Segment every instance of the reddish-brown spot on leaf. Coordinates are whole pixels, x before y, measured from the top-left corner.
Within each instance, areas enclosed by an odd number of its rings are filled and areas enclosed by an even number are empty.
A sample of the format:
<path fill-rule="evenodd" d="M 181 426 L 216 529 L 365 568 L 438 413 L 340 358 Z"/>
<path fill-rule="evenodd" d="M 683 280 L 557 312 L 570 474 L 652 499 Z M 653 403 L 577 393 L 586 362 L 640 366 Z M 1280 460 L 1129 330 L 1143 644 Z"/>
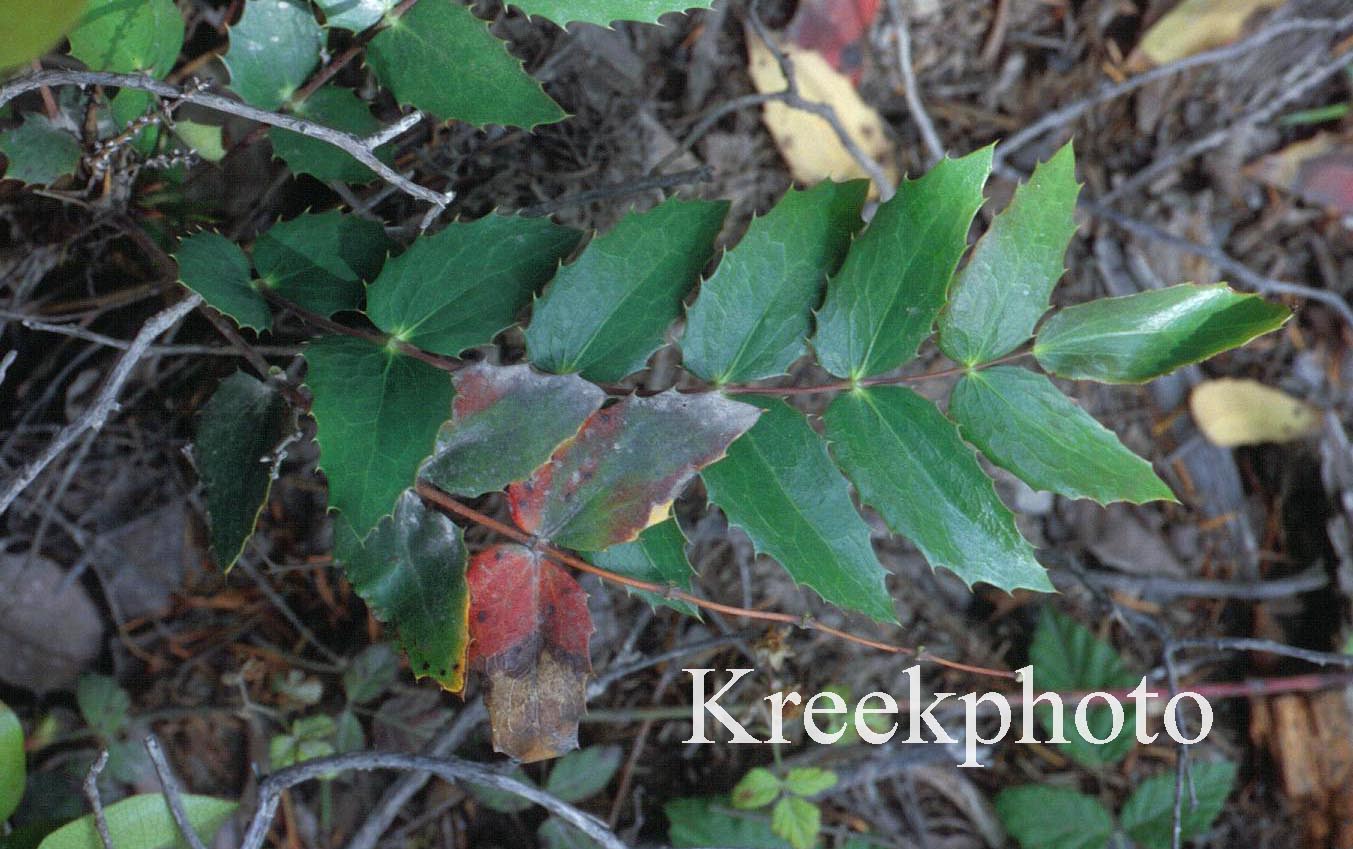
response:
<path fill-rule="evenodd" d="M 802 0 L 786 31 L 786 37 L 798 46 L 821 53 L 836 70 L 850 77 L 853 83 L 859 83 L 868 31 L 879 9 L 879 0 Z"/>
<path fill-rule="evenodd" d="M 472 558 L 467 574 L 471 603 L 469 663 L 472 668 L 488 677 L 487 703 L 495 749 L 526 763 L 554 757 L 577 747 L 577 725 L 585 709 L 585 683 L 591 671 L 588 641 L 593 629 L 587 607 L 587 597 L 575 580 L 559 566 L 518 545 L 505 544 L 489 547 Z"/>

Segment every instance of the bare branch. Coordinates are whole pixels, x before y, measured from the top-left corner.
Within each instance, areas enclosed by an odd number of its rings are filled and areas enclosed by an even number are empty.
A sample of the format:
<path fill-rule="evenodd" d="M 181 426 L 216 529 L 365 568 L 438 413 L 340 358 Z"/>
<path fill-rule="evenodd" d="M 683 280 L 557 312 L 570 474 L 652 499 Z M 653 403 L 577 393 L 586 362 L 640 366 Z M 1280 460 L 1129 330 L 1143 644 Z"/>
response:
<path fill-rule="evenodd" d="M 901 0 L 888 0 L 889 11 L 895 25 L 898 69 L 902 79 L 906 103 L 928 153 L 927 165 L 932 166 L 945 157 L 945 149 L 919 94 L 919 88 L 912 65 L 911 40 L 908 20 Z"/>
<path fill-rule="evenodd" d="M 109 753 L 106 749 L 101 751 L 87 773 L 83 783 L 83 789 L 86 797 L 90 804 L 94 818 L 97 831 L 104 849 L 115 849 L 111 837 L 98 786 L 98 779 L 109 759 Z"/>
<path fill-rule="evenodd" d="M 200 837 L 193 828 L 183 805 L 180 790 L 175 776 L 165 756 L 157 738 L 152 734 L 145 738 L 144 743 L 161 783 L 163 793 L 177 828 L 192 849 L 206 849 Z"/>

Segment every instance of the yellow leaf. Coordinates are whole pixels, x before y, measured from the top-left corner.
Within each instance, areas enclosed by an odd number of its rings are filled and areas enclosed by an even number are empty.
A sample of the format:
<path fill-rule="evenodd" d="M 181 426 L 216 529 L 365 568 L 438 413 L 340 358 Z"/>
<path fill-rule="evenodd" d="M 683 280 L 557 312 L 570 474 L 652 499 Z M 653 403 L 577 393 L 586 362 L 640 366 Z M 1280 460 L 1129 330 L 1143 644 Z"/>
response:
<path fill-rule="evenodd" d="M 774 100 L 764 106 L 764 120 L 796 181 L 810 185 L 828 179 L 839 181 L 869 176 L 847 150 L 827 121 L 809 112 L 793 108 Z M 863 101 L 849 79 L 832 68 L 820 53 L 788 45 L 781 48 L 792 64 L 800 95 L 806 100 L 831 105 L 845 130 L 860 148 L 881 164 L 894 183 L 897 176 L 883 122 L 879 114 Z M 750 77 L 760 93 L 775 93 L 785 90 L 786 81 L 771 51 L 754 32 L 748 31 L 747 38 Z M 872 193 L 877 194 L 878 186 L 871 186 Z"/>
<path fill-rule="evenodd" d="M 1220 379 L 1201 383 L 1192 390 L 1190 406 L 1194 419 L 1209 441 L 1224 447 L 1294 440 L 1318 430 L 1319 418 L 1317 411 L 1309 405 L 1284 393 L 1251 380 L 1233 379 Z"/>
<path fill-rule="evenodd" d="M 1248 19 L 1258 11 L 1277 8 L 1286 0 L 1183 0 L 1179 4 L 1150 27 L 1128 61 L 1129 69 L 1139 71 L 1157 65 L 1162 65 L 1213 48 L 1228 44 L 1240 36 Z"/>

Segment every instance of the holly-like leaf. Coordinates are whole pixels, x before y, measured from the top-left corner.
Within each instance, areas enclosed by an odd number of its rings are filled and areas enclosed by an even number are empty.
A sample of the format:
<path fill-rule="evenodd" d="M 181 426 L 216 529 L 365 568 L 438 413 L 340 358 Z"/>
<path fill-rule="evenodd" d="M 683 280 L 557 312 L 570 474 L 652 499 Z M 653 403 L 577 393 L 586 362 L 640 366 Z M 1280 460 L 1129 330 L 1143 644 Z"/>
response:
<path fill-rule="evenodd" d="M 597 551 L 635 539 L 642 530 L 667 518 L 673 500 L 700 469 L 722 457 L 730 444 L 754 424 L 761 410 L 713 393 L 683 394 L 671 390 L 651 397 L 633 396 L 591 415 L 578 431 L 526 480 L 512 485 L 507 492 L 514 520 L 522 529 L 562 546 L 584 551 Z"/>
<path fill-rule="evenodd" d="M 945 159 L 919 179 L 904 181 L 893 198 L 880 206 L 868 228 L 854 241 L 838 274 L 829 282 L 813 343 L 823 367 L 836 376 L 859 378 L 892 370 L 914 356 L 920 343 L 929 336 L 936 317 L 944 304 L 952 274 L 967 245 L 968 229 L 983 200 L 982 190 L 991 167 L 993 148 L 987 147 L 959 159 Z"/>
<path fill-rule="evenodd" d="M 70 132 L 55 125 L 45 115 L 31 113 L 25 115 L 20 127 L 0 133 L 0 151 L 9 162 L 4 174 L 5 178 L 36 185 L 46 185 L 74 171 L 81 159 L 81 144 Z"/>
<path fill-rule="evenodd" d="M 1173 770 L 1166 774 L 1157 775 L 1141 783 L 1124 804 L 1120 814 L 1122 828 L 1134 842 L 1147 849 L 1167 849 L 1172 845 L 1173 817 L 1176 779 Z M 1181 839 L 1188 841 L 1205 833 L 1220 813 L 1233 787 L 1236 775 L 1236 766 L 1229 762 L 1195 762 L 1191 765 L 1191 777 L 1198 804 L 1193 805 L 1191 795 L 1186 788 L 1182 804 Z"/>
<path fill-rule="evenodd" d="M 0 18 L 5 28 L 5 37 L 0 42 L 0 71 L 20 66 L 40 57 L 57 44 L 61 37 L 77 20 L 86 6 L 86 0 L 47 0 L 42 7 L 42 14 L 35 14 L 28 0 L 0 0 Z"/>
<path fill-rule="evenodd" d="M 832 402 L 825 415 L 826 429 L 832 451 L 864 501 L 880 513 L 890 528 L 915 543 L 933 567 L 951 569 L 968 585 L 981 581 L 1010 592 L 1020 587 L 1051 592 L 1052 587 L 1030 544 L 1020 535 L 1011 512 L 1002 504 L 989 477 L 983 472 L 972 449 L 963 442 L 956 427 L 930 401 L 905 388 L 881 387 L 844 393 Z"/>
<path fill-rule="evenodd" d="M 1097 799 L 1070 789 L 1041 785 L 1030 785 L 1002 790 L 994 801 L 996 811 L 1006 829 L 1024 849 L 1105 849 L 1114 830 L 1112 816 Z"/>
<path fill-rule="evenodd" d="M 580 234 L 544 219 L 492 214 L 472 222 L 455 222 L 435 235 L 419 239 L 404 253 L 388 262 L 378 278 L 369 286 L 367 311 L 372 321 L 391 335 L 429 351 L 455 356 L 467 348 L 489 343 L 496 334 L 512 324 L 535 290 L 544 285 L 556 271 L 560 260 L 575 248 Z"/>
<path fill-rule="evenodd" d="M 524 70 L 521 64 L 489 30 L 487 24 L 474 16 L 469 8 L 454 0 L 435 0 L 415 5 L 372 40 L 366 56 L 381 83 L 389 89 L 401 104 L 407 104 L 442 119 L 456 119 L 477 125 L 496 124 L 528 128 L 558 121 L 567 115 Z M 447 57 L 455 57 L 454 80 L 447 77 Z"/>
<path fill-rule="evenodd" d="M 586 704 L 586 681 L 591 672 L 588 641 L 593 629 L 587 606 L 587 596 L 572 577 L 560 567 L 519 545 L 495 545 L 472 557 L 468 573 L 471 604 L 470 666 L 488 677 L 487 701 L 495 750 L 526 763 L 551 758 L 577 748 L 577 726 Z"/>
<path fill-rule="evenodd" d="M 633 21 L 656 23 L 661 15 L 711 7 L 712 0 L 567 0 L 563 3 L 556 0 L 510 0 L 510 4 L 531 16 L 544 17 L 562 26 L 574 22 L 585 22 L 607 27 L 616 21 Z"/>
<path fill-rule="evenodd" d="M 91 69 L 122 73 L 146 73 L 156 77 L 165 77 L 173 67 L 183 44 L 185 29 L 183 18 L 173 0 L 91 0 L 78 25 L 69 34 L 72 55 Z"/>
<path fill-rule="evenodd" d="M 17 809 L 24 794 L 26 782 L 26 758 L 23 729 L 17 715 L 4 703 L 0 701 L 0 822 L 6 822 Z"/>
<path fill-rule="evenodd" d="M 239 326 L 259 331 L 270 329 L 272 321 L 271 311 L 265 298 L 257 289 L 251 276 L 249 259 L 240 247 L 220 234 L 204 232 L 183 239 L 175 256 L 179 269 L 179 281 L 202 296 L 206 303 L 233 319 Z"/>
<path fill-rule="evenodd" d="M 172 849 L 183 844 L 168 803 L 160 793 L 132 796 L 105 807 L 104 812 L 110 846 L 140 849 Z M 212 845 L 216 834 L 238 807 L 238 803 L 230 800 L 196 795 L 183 795 L 180 800 L 187 820 L 206 845 Z M 92 813 L 66 824 L 46 836 L 37 849 L 103 849 L 104 845 Z"/>
<path fill-rule="evenodd" d="M 1063 309 L 1051 317 L 1040 330 L 1033 351 L 1043 369 L 1063 377 L 1111 383 L 1141 383 L 1235 347 L 1282 326 L 1292 315 L 1286 307 L 1251 294 L 1240 294 L 1223 284 L 1204 286 L 1186 284 L 1119 297 L 1101 299 Z"/>
<path fill-rule="evenodd" d="M 336 211 L 306 213 L 286 221 L 281 221 L 259 236 L 253 247 L 253 259 L 263 285 L 296 304 L 326 316 L 345 310 L 355 310 L 361 308 L 364 291 L 363 281 L 375 277 L 380 270 L 392 245 L 380 224 Z"/>
<path fill-rule="evenodd" d="M 251 105 L 271 110 L 284 106 L 319 64 L 321 51 L 324 45 L 324 32 L 305 3 L 300 0 L 246 0 L 240 21 L 230 29 L 230 49 L 223 58 L 230 73 L 232 89 Z"/>
<path fill-rule="evenodd" d="M 865 613 L 879 621 L 895 621 L 893 605 L 885 583 L 886 574 L 871 546 L 869 529 L 851 501 L 848 484 L 829 457 L 826 444 L 802 416 L 780 400 L 753 401 L 766 410 L 755 426 L 729 448 L 728 457 L 701 472 L 711 502 L 750 537 L 757 551 L 776 559 L 797 582 L 808 586 L 831 603 Z"/>
<path fill-rule="evenodd" d="M 588 559 L 596 565 L 609 571 L 652 583 L 665 584 L 688 591 L 693 570 L 686 553 L 687 540 L 675 519 L 668 519 L 644 530 L 637 539 L 591 554 Z M 699 609 L 688 602 L 643 590 L 632 590 L 653 605 L 664 605 L 685 614 L 699 618 Z"/>
<path fill-rule="evenodd" d="M 1154 473 L 1150 463 L 1130 451 L 1108 430 L 1061 392 L 1044 376 L 1021 368 L 1004 366 L 969 372 L 957 383 L 950 398 L 949 413 L 962 428 L 963 436 L 990 459 L 1036 489 L 1054 492 L 1070 498 L 1091 498 L 1102 504 L 1117 501 L 1140 503 L 1155 500 L 1175 500 L 1170 488 Z"/>
<path fill-rule="evenodd" d="M 779 800 L 772 809 L 771 829 L 774 833 L 785 838 L 793 849 L 812 849 L 816 844 L 821 825 L 821 811 L 816 805 L 801 798 L 793 796 L 787 796 Z"/>
<path fill-rule="evenodd" d="M 501 489 L 511 483 L 522 480 L 548 459 L 558 446 L 578 432 L 578 428 L 605 401 L 604 391 L 574 375 L 543 375 L 527 365 L 501 366 L 479 363 L 456 372 L 454 380 L 456 391 L 452 419 L 441 428 L 433 455 L 419 475 L 444 491 L 463 496 L 476 496 Z"/>
<path fill-rule="evenodd" d="M 805 353 L 813 308 L 819 303 L 826 276 L 835 271 L 862 222 L 860 212 L 868 186 L 864 180 L 841 184 L 825 181 L 807 191 L 791 189 L 767 215 L 754 219 L 740 242 L 725 255 L 713 275 L 701 285 L 699 298 L 689 310 L 682 345 L 687 370 L 717 384 L 758 380 L 786 373 L 788 366 Z"/>
<path fill-rule="evenodd" d="M 539 368 L 558 373 L 578 371 L 593 381 L 614 381 L 643 368 L 647 360 L 663 343 L 665 330 L 679 314 L 681 301 L 710 256 L 729 204 L 725 202 L 685 201 L 673 198 L 646 212 L 627 215 L 612 230 L 593 239 L 577 260 L 561 269 L 535 307 L 526 335 L 529 357 Z"/>
<path fill-rule="evenodd" d="M 366 184 L 377 177 L 374 172 L 342 150 L 326 142 L 277 127 L 270 127 L 269 138 L 276 156 L 284 161 L 294 174 L 308 174 L 319 180 Z M 381 129 L 381 123 L 372 115 L 368 106 L 353 90 L 329 84 L 317 90 L 294 108 L 295 114 L 312 122 L 361 137 L 366 137 Z M 376 149 L 376 156 L 387 162 L 393 160 L 388 143 Z"/>
<path fill-rule="evenodd" d="M 397 4 L 397 0 L 317 0 L 316 4 L 323 11 L 326 25 L 355 32 L 360 32 L 380 22 Z"/>
<path fill-rule="evenodd" d="M 194 447 L 194 460 L 204 485 L 207 514 L 210 520 L 210 547 L 217 566 L 228 572 L 240 555 L 268 498 L 276 461 L 272 455 L 293 425 L 286 401 L 276 389 L 242 372 L 237 372 L 221 382 L 203 409 Z"/>
<path fill-rule="evenodd" d="M 348 579 L 379 620 L 393 624 L 416 677 L 431 677 L 447 690 L 458 693 L 464 688 L 469 634 L 468 612 L 467 555 L 461 530 L 445 516 L 428 508 L 415 493 L 406 490 L 399 498 L 390 517 L 386 518 L 362 541 L 342 513 L 335 516 L 335 558 L 344 565 Z"/>
<path fill-rule="evenodd" d="M 313 395 L 312 413 L 316 421 L 320 457 L 319 466 L 329 480 L 329 506 L 346 514 L 359 538 L 364 538 L 381 519 L 390 514 L 401 492 L 414 484 L 417 469 L 433 448 L 438 428 L 450 413 L 454 387 L 446 373 L 430 365 L 360 339 L 335 336 L 320 338 L 306 347 L 307 383 Z"/>
<path fill-rule="evenodd" d="M 1017 188 L 1009 205 L 997 215 L 955 280 L 950 297 L 939 322 L 939 347 L 955 362 L 971 365 L 988 362 L 1008 354 L 1032 336 L 1037 321 L 1048 309 L 1051 292 L 1064 270 L 1065 253 L 1075 230 L 1075 208 L 1080 185 L 1076 182 L 1074 152 L 1069 142 L 1055 156 L 1036 167 L 1029 181 Z"/>

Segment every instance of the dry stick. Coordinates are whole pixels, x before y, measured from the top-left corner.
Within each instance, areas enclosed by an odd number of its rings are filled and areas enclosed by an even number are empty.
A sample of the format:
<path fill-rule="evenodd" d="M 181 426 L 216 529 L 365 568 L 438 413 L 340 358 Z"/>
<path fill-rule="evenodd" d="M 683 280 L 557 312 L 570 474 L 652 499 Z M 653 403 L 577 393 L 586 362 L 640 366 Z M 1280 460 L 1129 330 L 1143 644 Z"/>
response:
<path fill-rule="evenodd" d="M 246 347 L 196 344 L 149 345 L 145 356 L 170 356 L 181 355 L 220 356 L 251 359 L 251 353 L 278 356 L 293 356 L 301 350 L 295 346 L 284 346 L 250 345 Z M 130 348 L 131 341 L 107 336 L 74 324 L 58 324 L 42 321 L 22 313 L 0 309 L 0 318 L 17 321 L 27 329 L 60 335 L 94 343 L 98 345 L 124 351 Z M 262 373 L 267 374 L 266 363 Z"/>
<path fill-rule="evenodd" d="M 918 648 L 899 646 L 866 638 L 820 623 L 809 616 L 770 611 L 761 611 L 714 602 L 670 586 L 640 580 L 605 570 L 538 540 L 531 535 L 468 507 L 426 481 L 419 481 L 415 489 L 418 495 L 441 510 L 460 516 L 526 546 L 556 562 L 598 577 L 609 582 L 683 601 L 702 608 L 737 617 L 794 626 L 827 634 L 851 642 L 888 653 L 913 657 L 919 662 L 932 662 L 945 667 L 976 674 L 1009 679 L 1016 677 L 1013 672 L 971 665 L 949 660 Z"/>
<path fill-rule="evenodd" d="M 920 96 L 919 89 L 912 63 L 909 23 L 901 0 L 887 0 L 890 14 L 894 21 L 896 32 L 898 70 L 902 79 L 905 99 L 913 120 L 916 124 L 928 153 L 928 166 L 932 166 L 944 158 L 945 149 Z"/>
<path fill-rule="evenodd" d="M 165 756 L 158 740 L 154 735 L 150 734 L 143 741 L 161 783 L 162 793 L 167 802 L 173 819 L 179 831 L 191 849 L 207 849 L 194 829 L 184 808 L 177 780 Z"/>
<path fill-rule="evenodd" d="M 83 782 L 83 788 L 85 795 L 91 806 L 95 822 L 96 829 L 99 835 L 103 849 L 115 849 L 110 833 L 98 786 L 98 779 L 109 759 L 109 750 L 103 749 L 90 768 Z"/>

